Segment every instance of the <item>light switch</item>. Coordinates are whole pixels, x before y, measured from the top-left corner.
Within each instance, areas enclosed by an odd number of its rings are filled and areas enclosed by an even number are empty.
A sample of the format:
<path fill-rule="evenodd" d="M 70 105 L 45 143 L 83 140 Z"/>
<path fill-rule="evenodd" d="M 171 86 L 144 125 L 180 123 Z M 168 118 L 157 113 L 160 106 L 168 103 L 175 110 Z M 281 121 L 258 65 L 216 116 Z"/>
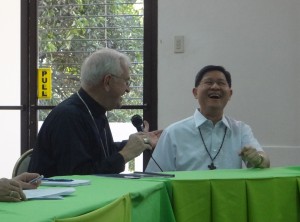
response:
<path fill-rule="evenodd" d="M 184 51 L 184 36 L 175 36 L 174 39 L 174 52 L 177 53 L 183 53 Z"/>

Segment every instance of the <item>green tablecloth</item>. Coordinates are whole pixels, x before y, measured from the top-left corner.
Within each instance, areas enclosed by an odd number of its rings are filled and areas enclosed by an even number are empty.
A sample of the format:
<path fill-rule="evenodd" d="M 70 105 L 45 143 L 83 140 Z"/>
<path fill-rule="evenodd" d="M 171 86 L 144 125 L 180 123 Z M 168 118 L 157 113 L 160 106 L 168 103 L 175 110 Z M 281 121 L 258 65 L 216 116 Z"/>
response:
<path fill-rule="evenodd" d="M 281 168 L 259 169 L 222 170 L 208 171 L 173 172 L 176 176 L 175 178 L 165 181 L 172 190 L 172 203 L 176 221 L 181 222 L 258 222 L 300 222 L 300 167 L 283 167 Z"/>
<path fill-rule="evenodd" d="M 0 219 L 4 222 L 26 221 L 31 222 L 62 222 L 93 221 L 97 220 L 107 222 L 120 220 L 115 218 L 121 218 L 125 222 L 129 221 L 148 222 L 174 222 L 200 222 L 300 222 L 300 167 L 282 167 L 280 168 L 201 171 L 179 172 L 170 172 L 175 174 L 175 178 L 152 178 L 134 179 L 114 178 L 91 176 L 71 176 L 71 178 L 82 179 L 91 179 L 92 185 L 76 187 L 76 192 L 62 200 L 35 200 L 18 203 L 0 203 Z"/>
<path fill-rule="evenodd" d="M 126 222 L 130 222 L 131 220 L 131 203 L 130 199 L 129 194 L 126 195 L 103 207 L 82 215 L 77 216 L 63 219 L 58 219 L 54 221 L 57 222 L 95 222 L 100 220 L 103 221 L 111 221 Z"/>
<path fill-rule="evenodd" d="M 133 221 L 145 221 L 152 222 L 156 221 L 169 222 L 173 222 L 174 218 L 168 194 L 164 183 L 157 181 L 147 181 L 118 178 L 110 178 L 94 176 L 71 176 L 67 178 L 86 179 L 91 180 L 91 185 L 76 187 L 76 191 L 70 196 L 65 197 L 63 200 L 31 200 L 18 203 L 10 203 L 0 202 L 0 219 L 4 222 L 18 222 L 22 221 L 29 222 L 52 222 L 58 219 L 71 218 L 93 212 L 99 216 L 98 221 L 108 221 L 107 219 L 101 220 L 101 212 L 103 212 L 103 218 L 109 218 L 107 214 L 113 214 L 124 213 L 121 207 L 112 211 L 108 210 L 96 211 L 107 206 L 114 201 L 121 201 L 123 197 L 129 196 L 130 201 L 129 212 L 129 218 Z"/>

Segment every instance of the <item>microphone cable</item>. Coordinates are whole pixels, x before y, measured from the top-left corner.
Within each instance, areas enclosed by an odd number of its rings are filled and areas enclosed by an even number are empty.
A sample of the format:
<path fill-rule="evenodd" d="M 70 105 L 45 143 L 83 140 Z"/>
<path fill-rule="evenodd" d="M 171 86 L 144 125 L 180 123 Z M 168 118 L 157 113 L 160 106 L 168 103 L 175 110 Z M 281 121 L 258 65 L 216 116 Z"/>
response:
<path fill-rule="evenodd" d="M 133 116 L 132 115 L 131 121 L 133 125 L 137 130 L 139 132 L 143 132 L 143 120 L 141 116 L 137 114 Z M 158 167 L 161 171 L 162 173 L 163 171 L 162 169 L 159 165 L 155 159 L 154 159 L 152 155 L 152 151 L 150 149 L 149 151 L 150 157 Z"/>
<path fill-rule="evenodd" d="M 161 171 L 162 172 L 164 172 L 160 166 L 157 162 L 153 157 L 152 155 L 152 151 L 150 150 L 148 150 L 150 154 L 150 157 Z"/>

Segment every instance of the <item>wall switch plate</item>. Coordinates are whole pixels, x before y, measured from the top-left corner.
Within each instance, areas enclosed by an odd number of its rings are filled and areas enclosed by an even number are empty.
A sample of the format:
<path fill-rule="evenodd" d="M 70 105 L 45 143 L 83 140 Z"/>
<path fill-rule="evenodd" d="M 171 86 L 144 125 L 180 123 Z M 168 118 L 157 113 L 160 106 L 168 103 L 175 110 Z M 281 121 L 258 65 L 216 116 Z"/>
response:
<path fill-rule="evenodd" d="M 175 36 L 174 39 L 174 53 L 183 53 L 184 51 L 184 36 Z"/>

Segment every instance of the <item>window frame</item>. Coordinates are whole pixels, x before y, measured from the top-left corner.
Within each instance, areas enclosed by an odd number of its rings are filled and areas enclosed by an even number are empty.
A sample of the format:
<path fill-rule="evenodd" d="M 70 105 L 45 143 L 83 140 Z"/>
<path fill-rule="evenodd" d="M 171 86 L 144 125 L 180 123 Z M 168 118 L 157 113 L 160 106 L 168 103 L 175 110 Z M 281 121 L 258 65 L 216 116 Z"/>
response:
<path fill-rule="evenodd" d="M 38 66 L 37 29 L 37 1 L 23 0 L 21 2 L 21 85 L 21 139 L 21 154 L 34 147 L 37 138 L 38 128 L 38 110 L 43 109 L 52 109 L 54 106 L 38 106 L 37 101 L 37 84 L 36 71 Z M 149 1 L 145 0 L 144 3 L 144 72 L 143 95 L 143 105 L 138 107 L 143 109 L 143 116 L 150 124 L 150 130 L 154 130 L 157 129 L 157 62 L 157 26 L 158 16 L 157 12 L 158 0 L 153 0 Z M 143 168 L 145 169 L 151 154 L 145 151 L 143 159 Z M 123 106 L 122 109 L 139 108 L 134 106 Z"/>

